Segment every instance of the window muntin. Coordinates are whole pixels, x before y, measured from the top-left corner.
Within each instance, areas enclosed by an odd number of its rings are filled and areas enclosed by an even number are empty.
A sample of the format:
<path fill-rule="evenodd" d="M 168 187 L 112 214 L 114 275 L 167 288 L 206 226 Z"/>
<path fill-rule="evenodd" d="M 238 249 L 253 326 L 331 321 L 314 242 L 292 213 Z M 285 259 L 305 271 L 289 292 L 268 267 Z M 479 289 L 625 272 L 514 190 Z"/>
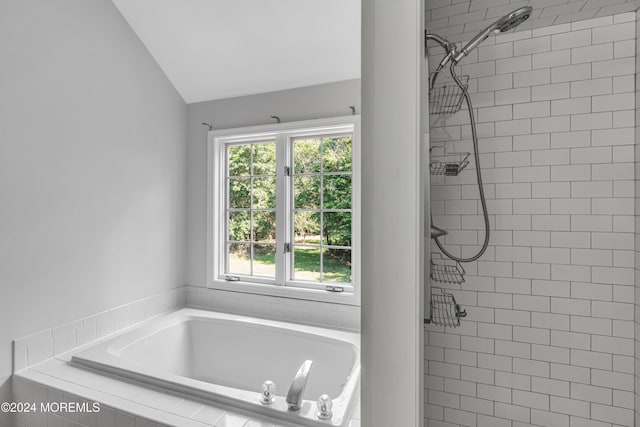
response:
<path fill-rule="evenodd" d="M 291 176 L 293 183 L 291 218 L 292 234 L 292 252 L 293 260 L 291 264 L 290 279 L 296 281 L 323 283 L 339 283 L 350 284 L 352 280 L 351 268 L 352 264 L 352 166 L 353 160 L 352 149 L 353 133 L 337 135 L 318 135 L 292 138 L 291 145 L 293 170 Z"/>
<path fill-rule="evenodd" d="M 276 141 L 263 141 L 226 144 L 225 150 L 226 170 L 225 183 L 226 194 L 225 213 L 225 262 L 224 275 L 258 276 L 275 278 L 276 230 Z"/>
<path fill-rule="evenodd" d="M 356 116 L 216 131 L 210 132 L 210 181 L 213 185 L 210 192 L 208 263 L 208 286 L 220 289 L 359 305 L 360 251 L 358 242 L 360 237 L 359 214 L 359 118 Z M 243 161 L 230 161 L 229 146 L 245 146 L 234 150 L 253 150 L 247 146 L 275 142 L 276 155 L 275 168 L 275 209 L 258 205 L 268 199 L 251 196 L 251 188 L 259 178 L 274 178 L 272 161 L 268 172 L 262 173 L 258 165 L 253 166 L 251 155 L 244 154 Z M 256 219 L 265 210 L 275 211 L 275 235 L 266 240 L 263 235 L 252 234 L 252 219 Z M 324 226 L 341 220 L 342 230 L 351 228 L 351 246 L 337 247 L 333 234 L 321 236 L 321 216 Z M 351 136 L 351 162 L 339 162 L 330 155 L 337 150 L 328 139 Z M 294 140 L 316 140 L 322 147 L 311 157 L 294 159 Z M 346 183 L 351 182 L 351 201 L 335 196 L 333 191 L 321 191 L 320 182 L 330 190 L 335 187 L 338 175 Z M 294 175 L 300 179 L 316 182 L 315 186 L 304 185 L 315 190 L 307 193 L 295 208 Z M 299 246 L 306 244 L 305 250 L 313 252 L 313 270 L 301 256 L 300 250 L 296 261 L 295 243 Z M 265 263 L 264 244 L 276 250 Z M 310 280 L 302 274 L 309 271 L 313 274 Z M 296 236 L 296 230 L 305 230 L 300 242 L 300 233 Z M 338 271 L 334 269 L 336 262 L 342 263 Z M 269 264 L 271 269 L 265 272 L 265 264 Z"/>

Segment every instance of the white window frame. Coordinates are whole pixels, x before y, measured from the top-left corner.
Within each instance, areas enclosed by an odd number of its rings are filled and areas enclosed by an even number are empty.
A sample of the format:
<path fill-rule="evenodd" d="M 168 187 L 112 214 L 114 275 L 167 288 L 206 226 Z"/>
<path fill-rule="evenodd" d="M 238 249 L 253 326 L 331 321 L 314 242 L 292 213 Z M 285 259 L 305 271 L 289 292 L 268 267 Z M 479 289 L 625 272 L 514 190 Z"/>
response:
<path fill-rule="evenodd" d="M 222 290 L 335 303 L 360 306 L 361 225 L 361 164 L 360 115 L 282 123 L 277 124 L 209 131 L 208 135 L 207 236 L 207 287 Z M 280 236 L 276 245 L 276 279 L 253 277 L 249 280 L 229 281 L 225 280 L 223 267 L 226 230 L 225 229 L 224 213 L 226 192 L 224 184 L 226 177 L 226 147 L 229 142 L 263 141 L 267 139 L 276 140 L 277 171 L 276 176 L 276 206 L 282 206 L 287 199 L 285 192 L 290 190 L 284 171 L 284 166 L 291 166 L 291 139 L 300 136 L 346 131 L 353 132 L 352 149 L 352 284 L 343 286 L 343 292 L 330 292 L 324 288 L 334 283 L 316 283 L 294 282 L 284 283 L 285 269 L 289 269 L 290 254 L 284 252 L 283 242 L 291 242 L 292 230 L 285 227 L 285 219 L 281 215 L 276 217 L 276 235 Z M 284 206 L 281 211 L 291 214 L 291 206 Z"/>

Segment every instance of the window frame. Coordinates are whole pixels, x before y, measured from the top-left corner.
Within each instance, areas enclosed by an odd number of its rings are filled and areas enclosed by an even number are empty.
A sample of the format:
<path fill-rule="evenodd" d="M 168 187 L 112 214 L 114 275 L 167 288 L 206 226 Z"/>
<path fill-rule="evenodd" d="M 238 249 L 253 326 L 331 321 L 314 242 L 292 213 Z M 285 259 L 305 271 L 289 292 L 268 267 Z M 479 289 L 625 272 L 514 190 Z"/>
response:
<path fill-rule="evenodd" d="M 207 288 L 222 290 L 360 306 L 361 256 L 361 202 L 360 198 L 361 166 L 360 115 L 352 115 L 332 118 L 300 121 L 208 131 L 207 234 Z M 292 177 L 284 175 L 284 165 L 292 169 L 292 139 L 304 136 L 313 136 L 344 132 L 352 132 L 352 208 L 352 285 L 329 282 L 286 281 L 286 269 L 291 269 L 291 253 L 285 253 L 282 242 L 292 242 L 293 225 L 286 227 L 287 220 L 279 212 L 292 217 L 292 209 L 290 205 L 292 190 Z M 276 233 L 278 237 L 276 243 L 276 278 L 245 277 L 232 282 L 223 279 L 224 269 L 226 237 L 225 218 L 226 200 L 226 147 L 231 143 L 266 141 L 270 139 L 276 141 Z M 344 292 L 331 292 L 324 288 L 333 285 L 344 288 Z"/>

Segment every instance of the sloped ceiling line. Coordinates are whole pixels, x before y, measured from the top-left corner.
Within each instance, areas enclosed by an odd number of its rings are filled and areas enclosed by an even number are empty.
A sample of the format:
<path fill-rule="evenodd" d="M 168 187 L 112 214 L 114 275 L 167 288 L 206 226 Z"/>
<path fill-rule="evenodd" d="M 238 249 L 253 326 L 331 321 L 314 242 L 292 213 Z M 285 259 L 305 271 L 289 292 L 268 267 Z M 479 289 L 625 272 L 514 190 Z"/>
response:
<path fill-rule="evenodd" d="M 187 103 L 234 97 L 359 78 L 360 74 L 360 0 L 112 0 L 121 13 Z"/>

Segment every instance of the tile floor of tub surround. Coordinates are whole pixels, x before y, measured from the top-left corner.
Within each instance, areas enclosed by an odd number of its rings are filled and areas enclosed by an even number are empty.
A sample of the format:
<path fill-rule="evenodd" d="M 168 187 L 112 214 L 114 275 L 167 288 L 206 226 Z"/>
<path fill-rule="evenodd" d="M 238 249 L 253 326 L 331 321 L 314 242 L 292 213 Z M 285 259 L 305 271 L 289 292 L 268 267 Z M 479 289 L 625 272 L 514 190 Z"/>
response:
<path fill-rule="evenodd" d="M 102 410 L 96 414 L 69 414 L 68 418 L 53 414 L 32 414 L 18 418 L 17 427 L 163 427 L 167 426 L 186 427 L 297 427 L 293 424 L 254 417 L 250 414 L 237 410 L 229 411 L 220 406 L 208 405 L 181 395 L 166 392 L 160 389 L 140 385 L 72 366 L 64 360 L 52 359 L 14 375 L 14 397 L 16 401 L 57 402 L 100 402 Z M 360 399 L 359 396 L 349 427 L 360 427 Z"/>

